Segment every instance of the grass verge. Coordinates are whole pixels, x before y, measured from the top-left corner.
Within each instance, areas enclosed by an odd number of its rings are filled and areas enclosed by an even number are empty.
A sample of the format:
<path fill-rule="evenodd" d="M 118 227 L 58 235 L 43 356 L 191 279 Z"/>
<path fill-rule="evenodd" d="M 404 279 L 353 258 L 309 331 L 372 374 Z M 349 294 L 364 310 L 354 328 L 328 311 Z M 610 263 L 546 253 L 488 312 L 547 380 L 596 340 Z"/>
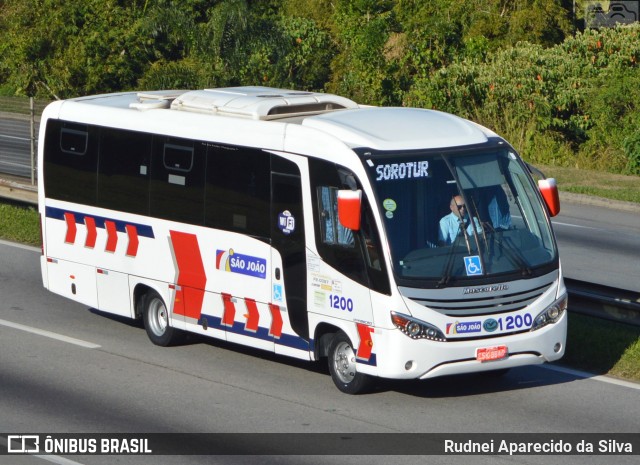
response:
<path fill-rule="evenodd" d="M 559 364 L 597 374 L 603 374 L 636 381 L 640 381 L 640 328 L 622 323 L 615 322 L 578 314 L 572 313 L 569 316 L 569 323 L 565 356 L 560 360 Z"/>
<path fill-rule="evenodd" d="M 4 203 L 0 203 L 0 238 L 30 245 L 39 246 L 41 241 L 38 213 L 34 207 L 20 207 Z"/>
<path fill-rule="evenodd" d="M 556 178 L 560 190 L 574 193 L 600 197 L 615 200 L 640 203 L 640 176 L 628 176 L 599 171 L 587 171 L 579 169 L 566 167 L 544 166 L 536 166 L 544 172 L 546 176 Z"/>
<path fill-rule="evenodd" d="M 598 374 L 604 374 L 636 381 L 640 381 L 640 328 L 572 313 L 569 320 L 569 327 L 566 353 L 560 364 Z M 40 236 L 38 214 L 33 207 L 26 208 L 0 203 L 0 238 L 36 246 L 40 244 Z"/>

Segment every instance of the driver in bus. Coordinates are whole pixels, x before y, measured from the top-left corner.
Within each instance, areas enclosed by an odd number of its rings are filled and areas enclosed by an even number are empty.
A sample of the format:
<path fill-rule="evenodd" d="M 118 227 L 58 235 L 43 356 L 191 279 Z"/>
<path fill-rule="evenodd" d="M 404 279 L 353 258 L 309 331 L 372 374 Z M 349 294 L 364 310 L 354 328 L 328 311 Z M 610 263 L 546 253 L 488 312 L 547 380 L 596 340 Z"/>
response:
<path fill-rule="evenodd" d="M 451 200 L 450 207 L 451 212 L 443 217 L 439 223 L 439 245 L 444 246 L 453 244 L 457 236 L 465 229 L 468 236 L 473 236 L 473 230 L 463 197 L 459 195 L 454 195 Z M 477 218 L 473 216 L 473 222 L 478 234 L 482 233 L 482 228 Z"/>

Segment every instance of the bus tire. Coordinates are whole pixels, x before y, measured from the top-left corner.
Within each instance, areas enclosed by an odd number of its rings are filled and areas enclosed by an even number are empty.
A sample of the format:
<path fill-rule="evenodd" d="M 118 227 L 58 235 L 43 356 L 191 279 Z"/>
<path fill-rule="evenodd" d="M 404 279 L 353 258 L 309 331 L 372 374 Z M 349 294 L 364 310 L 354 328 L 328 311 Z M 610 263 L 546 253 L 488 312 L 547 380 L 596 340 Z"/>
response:
<path fill-rule="evenodd" d="M 349 394 L 357 394 L 367 392 L 370 388 L 373 381 L 370 376 L 362 373 L 358 373 L 356 367 L 356 353 L 351 342 L 345 332 L 339 331 L 333 338 L 329 346 L 328 355 L 328 366 L 333 381 L 336 386 L 341 392 Z"/>
<path fill-rule="evenodd" d="M 176 344 L 179 340 L 181 335 L 179 330 L 174 328 L 169 325 L 169 313 L 164 302 L 157 292 L 150 290 L 143 297 L 143 317 L 145 330 L 149 338 L 153 344 L 164 347 Z"/>

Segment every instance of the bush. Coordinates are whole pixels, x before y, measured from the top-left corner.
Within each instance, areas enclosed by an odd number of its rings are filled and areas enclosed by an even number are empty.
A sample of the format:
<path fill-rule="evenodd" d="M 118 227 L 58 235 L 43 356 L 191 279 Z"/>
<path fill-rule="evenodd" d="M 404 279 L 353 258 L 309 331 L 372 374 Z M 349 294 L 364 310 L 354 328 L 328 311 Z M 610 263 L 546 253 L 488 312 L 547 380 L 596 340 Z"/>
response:
<path fill-rule="evenodd" d="M 472 119 L 502 134 L 514 144 L 528 160 L 546 164 L 583 164 L 585 168 L 603 168 L 613 171 L 635 173 L 638 168 L 638 139 L 636 132 L 640 86 L 637 63 L 640 56 L 639 26 L 601 30 L 589 30 L 567 39 L 562 44 L 549 48 L 527 43 L 488 54 L 484 61 L 462 59 L 426 77 L 417 79 L 405 98 L 405 104 L 440 109 Z"/>

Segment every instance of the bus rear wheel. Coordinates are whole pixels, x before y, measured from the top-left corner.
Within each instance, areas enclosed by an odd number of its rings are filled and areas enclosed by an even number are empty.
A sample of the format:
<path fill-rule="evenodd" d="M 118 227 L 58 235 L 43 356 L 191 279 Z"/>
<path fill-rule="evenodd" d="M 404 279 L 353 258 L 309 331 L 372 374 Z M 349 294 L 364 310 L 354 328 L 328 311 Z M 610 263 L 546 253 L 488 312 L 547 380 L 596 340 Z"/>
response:
<path fill-rule="evenodd" d="M 170 346 L 179 342 L 181 334 L 180 331 L 170 326 L 169 321 L 169 313 L 164 302 L 157 292 L 153 291 L 149 291 L 143 297 L 143 317 L 145 329 L 151 342 L 159 346 Z"/>
<path fill-rule="evenodd" d="M 356 353 L 349 338 L 344 332 L 340 331 L 333 338 L 328 351 L 328 364 L 330 373 L 333 381 L 336 386 L 341 392 L 349 394 L 357 394 L 367 392 L 371 387 L 373 379 L 368 375 L 357 372 L 356 361 Z"/>

